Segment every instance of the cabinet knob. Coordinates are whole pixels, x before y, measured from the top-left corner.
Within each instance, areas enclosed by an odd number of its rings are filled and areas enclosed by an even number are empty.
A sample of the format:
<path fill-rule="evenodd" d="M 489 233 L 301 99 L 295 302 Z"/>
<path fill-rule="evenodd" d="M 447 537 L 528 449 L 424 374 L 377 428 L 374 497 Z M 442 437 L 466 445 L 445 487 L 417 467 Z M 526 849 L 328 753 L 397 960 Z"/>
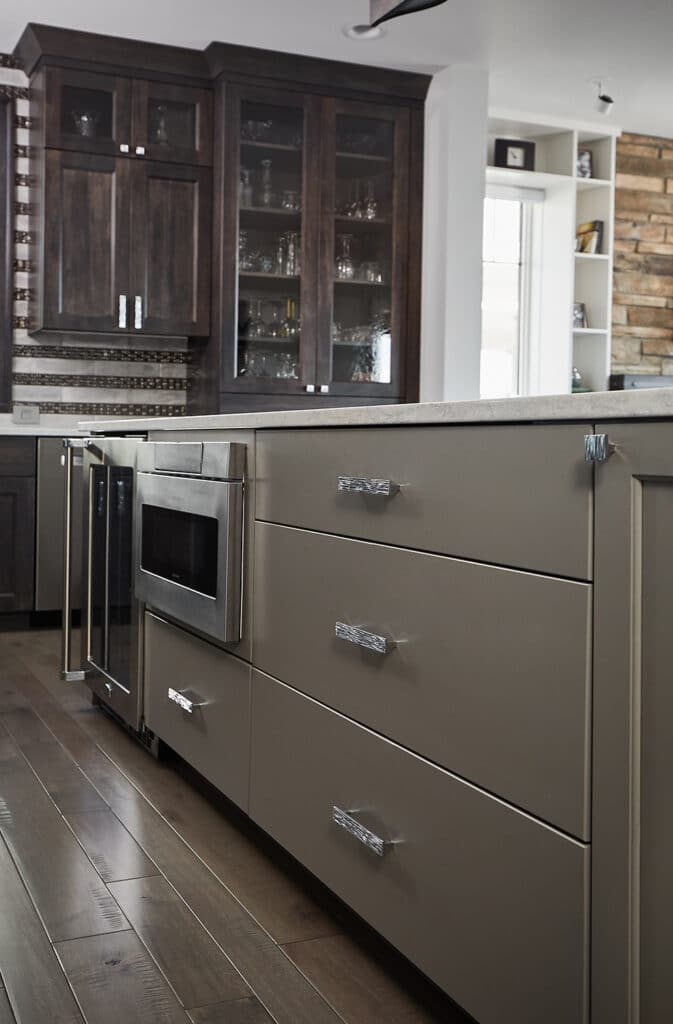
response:
<path fill-rule="evenodd" d="M 136 146 L 135 149 L 135 155 L 138 156 L 145 156 L 146 151 L 144 146 Z"/>
<path fill-rule="evenodd" d="M 319 391 L 321 394 L 325 394 L 329 393 L 329 386 L 324 384 L 319 386 Z"/>
<path fill-rule="evenodd" d="M 587 463 L 602 463 L 607 461 L 610 456 L 615 450 L 615 445 L 609 442 L 608 434 L 600 433 L 602 434 L 592 434 L 584 436 L 584 458 Z"/>
<path fill-rule="evenodd" d="M 136 295 L 134 298 L 134 328 L 137 330 L 141 330 L 143 325 L 142 320 L 142 296 Z"/>
<path fill-rule="evenodd" d="M 314 394 L 316 389 L 314 384 L 309 384 L 305 386 L 305 388 L 306 393 Z"/>
<path fill-rule="evenodd" d="M 130 152 L 130 146 L 127 144 L 120 144 L 120 152 L 126 154 Z"/>
<path fill-rule="evenodd" d="M 118 327 L 121 329 L 127 329 L 127 296 L 120 293 L 118 301 Z"/>

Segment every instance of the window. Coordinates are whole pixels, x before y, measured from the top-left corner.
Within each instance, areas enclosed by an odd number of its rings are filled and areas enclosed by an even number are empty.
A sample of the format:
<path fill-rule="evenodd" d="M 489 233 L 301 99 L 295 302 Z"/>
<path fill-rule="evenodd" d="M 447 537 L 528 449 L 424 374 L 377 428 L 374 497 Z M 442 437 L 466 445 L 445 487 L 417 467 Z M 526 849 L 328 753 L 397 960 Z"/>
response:
<path fill-rule="evenodd" d="M 510 397 L 525 393 L 524 385 L 528 343 L 529 301 L 529 277 L 532 231 L 532 202 L 537 201 L 537 192 L 530 198 L 505 198 L 489 196 L 485 199 L 484 214 L 481 371 L 480 392 L 482 398 Z"/>

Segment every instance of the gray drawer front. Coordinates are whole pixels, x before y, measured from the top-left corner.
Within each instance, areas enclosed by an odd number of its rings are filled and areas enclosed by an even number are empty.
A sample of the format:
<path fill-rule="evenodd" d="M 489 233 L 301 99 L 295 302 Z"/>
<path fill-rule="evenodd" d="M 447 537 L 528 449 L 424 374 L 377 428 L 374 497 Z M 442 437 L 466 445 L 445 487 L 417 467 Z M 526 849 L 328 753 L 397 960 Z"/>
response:
<path fill-rule="evenodd" d="M 250 669 L 249 665 L 167 623 L 149 612 L 145 615 L 145 716 L 147 726 L 223 793 L 244 810 L 248 807 L 250 707 Z M 169 689 L 198 694 L 205 704 L 189 713 L 168 697 Z"/>
<path fill-rule="evenodd" d="M 267 524 L 256 523 L 254 655 L 255 666 L 573 835 L 589 839 L 590 659 L 591 585 Z M 337 622 L 367 631 L 350 642 L 334 636 Z M 387 653 L 377 653 L 364 647 L 372 635 L 397 644 Z"/>
<path fill-rule="evenodd" d="M 253 675 L 253 710 L 250 814 L 257 822 L 483 1024 L 586 1024 L 588 847 L 566 837 L 256 671 Z M 373 833 L 395 843 L 381 856 L 332 820 L 333 807 L 355 812 Z"/>
<path fill-rule="evenodd" d="M 275 431 L 258 432 L 256 519 L 268 521 L 580 579 L 591 579 L 590 537 L 592 469 L 584 463 L 584 435 L 592 431 L 589 425 L 551 426 L 439 427 Z M 336 492 L 339 476 L 392 480 L 401 489 L 390 497 Z"/>

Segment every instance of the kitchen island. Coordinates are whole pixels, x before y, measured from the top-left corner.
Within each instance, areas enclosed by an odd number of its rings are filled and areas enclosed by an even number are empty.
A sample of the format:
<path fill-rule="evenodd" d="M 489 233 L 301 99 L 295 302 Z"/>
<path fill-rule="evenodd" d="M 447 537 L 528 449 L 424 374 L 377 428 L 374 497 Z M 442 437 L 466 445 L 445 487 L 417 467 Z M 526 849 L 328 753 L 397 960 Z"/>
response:
<path fill-rule="evenodd" d="M 93 431 L 145 433 L 151 442 L 189 443 L 238 443 L 246 446 L 246 536 L 241 639 L 220 645 L 155 605 L 144 608 L 144 727 L 176 750 L 483 1024 L 656 1024 L 673 1014 L 673 982 L 666 965 L 673 942 L 673 822 L 667 788 L 673 769 L 670 627 L 673 599 L 673 391 L 660 390 L 481 402 L 89 423 Z"/>

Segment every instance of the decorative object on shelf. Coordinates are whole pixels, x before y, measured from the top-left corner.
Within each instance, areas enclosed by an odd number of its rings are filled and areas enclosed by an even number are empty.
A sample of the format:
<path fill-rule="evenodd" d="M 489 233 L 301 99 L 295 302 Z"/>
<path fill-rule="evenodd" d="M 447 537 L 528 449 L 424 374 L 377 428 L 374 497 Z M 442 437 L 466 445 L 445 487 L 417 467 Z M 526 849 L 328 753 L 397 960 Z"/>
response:
<path fill-rule="evenodd" d="M 274 268 L 275 273 L 279 275 L 284 275 L 285 271 L 286 248 L 285 245 L 285 236 L 280 235 L 278 239 L 276 250 Z"/>
<path fill-rule="evenodd" d="M 300 333 L 300 321 L 296 314 L 296 301 L 291 297 L 286 297 L 286 317 L 282 322 L 280 331 L 281 337 L 288 338 L 296 338 Z"/>
<path fill-rule="evenodd" d="M 249 168 L 242 167 L 240 171 L 239 196 L 239 202 L 242 207 L 248 208 L 253 206 L 253 199 L 252 172 Z"/>
<path fill-rule="evenodd" d="M 494 164 L 498 167 L 520 170 L 533 171 L 535 167 L 535 143 L 529 141 L 497 138 L 495 142 Z"/>
<path fill-rule="evenodd" d="M 589 327 L 587 312 L 585 303 L 579 302 L 575 302 L 573 305 L 573 327 L 575 330 L 586 329 Z"/>
<path fill-rule="evenodd" d="M 169 137 L 167 123 L 167 118 L 168 108 L 163 104 L 159 104 L 156 108 L 157 119 L 153 134 L 153 138 L 156 143 L 164 146 L 168 145 Z"/>
<path fill-rule="evenodd" d="M 432 8 L 441 5 L 446 0 L 370 0 L 370 26 L 375 27 L 385 21 L 401 16 Z"/>
<path fill-rule="evenodd" d="M 604 223 L 601 219 L 592 221 L 584 222 L 578 226 L 576 238 L 580 245 L 576 247 L 576 251 L 588 254 L 601 254 L 603 241 L 604 229 Z"/>
<path fill-rule="evenodd" d="M 281 209 L 282 209 L 288 212 L 299 212 L 301 208 L 301 205 L 298 192 L 294 190 L 284 190 L 282 194 L 281 205 Z"/>
<path fill-rule="evenodd" d="M 337 279 L 347 281 L 353 280 L 355 276 L 355 265 L 351 254 L 352 240 L 353 236 L 347 234 L 337 235 L 337 241 L 339 245 L 339 251 L 337 255 L 335 267 L 335 272 Z"/>
<path fill-rule="evenodd" d="M 262 170 L 261 175 L 261 188 L 259 200 L 259 205 L 264 208 L 272 208 L 274 204 L 275 198 L 272 188 L 272 174 L 271 176 L 272 163 L 271 159 L 265 159 L 261 161 Z"/>
<path fill-rule="evenodd" d="M 100 117 L 100 112 L 93 113 L 87 110 L 73 110 L 71 114 L 76 134 L 83 138 L 95 138 L 98 124 Z"/>
<path fill-rule="evenodd" d="M 576 173 L 578 178 L 587 179 L 593 178 L 593 154 L 592 150 L 586 149 L 582 149 L 578 151 L 576 165 Z"/>
<path fill-rule="evenodd" d="M 571 377 L 571 389 L 573 393 L 586 393 L 590 390 L 584 384 L 583 376 L 579 369 L 573 365 Z"/>
<path fill-rule="evenodd" d="M 270 120 L 261 121 L 257 120 L 248 120 L 243 123 L 241 131 L 241 137 L 243 141 L 248 141 L 257 142 L 268 139 L 270 130 L 274 123 Z"/>
<path fill-rule="evenodd" d="M 297 276 L 300 272 L 300 235 L 296 232 L 288 232 L 285 236 L 285 269 L 284 273 L 288 276 Z"/>

